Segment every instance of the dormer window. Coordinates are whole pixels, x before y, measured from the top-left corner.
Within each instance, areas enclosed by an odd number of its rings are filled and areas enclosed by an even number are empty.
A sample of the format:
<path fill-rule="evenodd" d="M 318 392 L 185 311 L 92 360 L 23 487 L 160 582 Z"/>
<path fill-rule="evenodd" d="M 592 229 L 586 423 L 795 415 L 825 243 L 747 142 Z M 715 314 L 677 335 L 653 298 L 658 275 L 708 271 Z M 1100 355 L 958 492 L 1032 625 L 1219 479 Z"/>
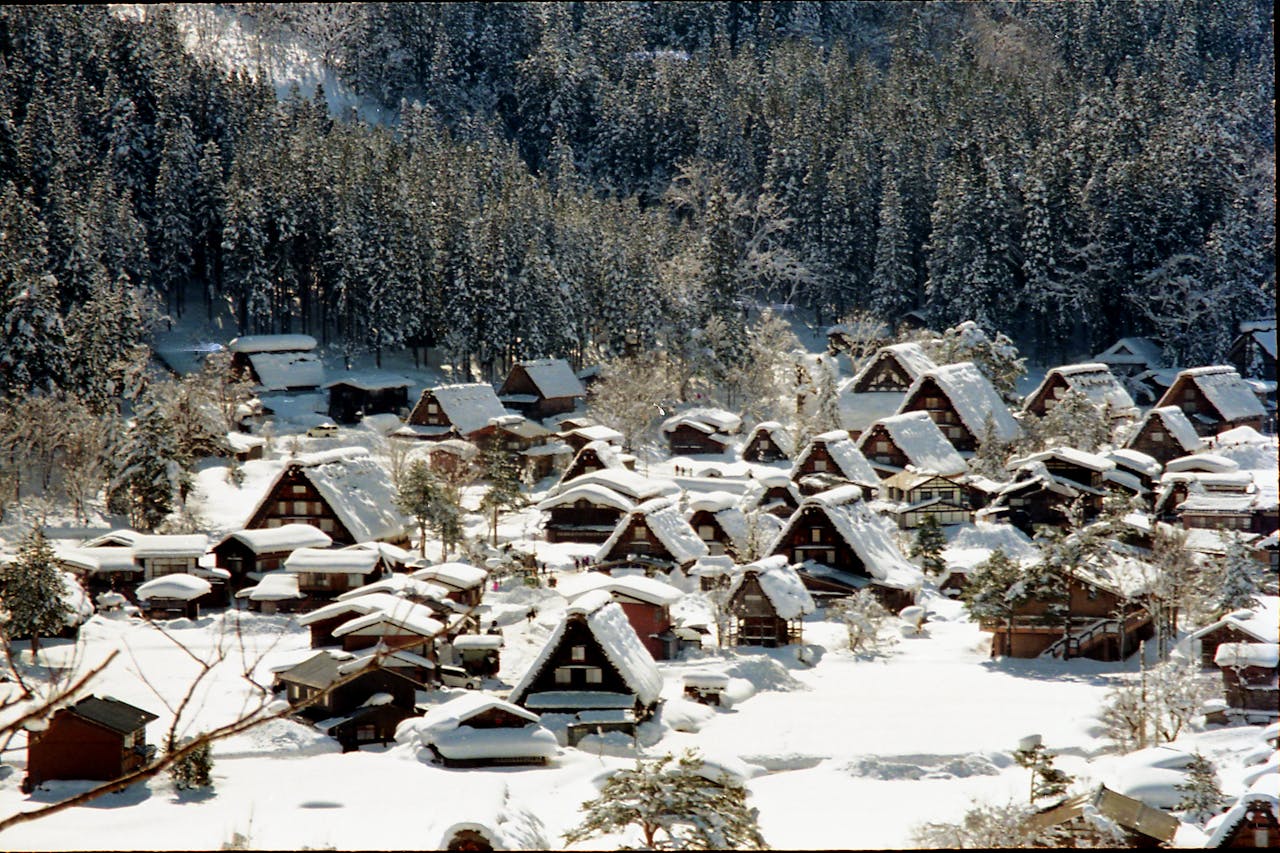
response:
<path fill-rule="evenodd" d="M 571 660 L 575 662 L 581 662 L 586 660 L 586 647 L 581 645 L 571 647 Z"/>

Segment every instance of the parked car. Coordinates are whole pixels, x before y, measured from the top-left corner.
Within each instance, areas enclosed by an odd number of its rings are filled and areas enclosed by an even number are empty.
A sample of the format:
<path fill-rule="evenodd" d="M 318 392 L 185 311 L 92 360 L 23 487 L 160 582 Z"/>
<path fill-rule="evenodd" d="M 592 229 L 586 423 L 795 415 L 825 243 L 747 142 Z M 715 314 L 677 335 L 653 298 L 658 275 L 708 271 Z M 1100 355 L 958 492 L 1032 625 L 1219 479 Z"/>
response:
<path fill-rule="evenodd" d="M 443 665 L 438 668 L 442 684 L 452 687 L 460 687 L 470 690 L 479 688 L 481 681 L 479 677 L 467 673 L 465 669 L 460 666 L 452 665 Z"/>
<path fill-rule="evenodd" d="M 307 430 L 307 436 L 314 438 L 327 438 L 336 436 L 338 432 L 338 426 L 331 422 L 327 422 L 314 426 Z"/>

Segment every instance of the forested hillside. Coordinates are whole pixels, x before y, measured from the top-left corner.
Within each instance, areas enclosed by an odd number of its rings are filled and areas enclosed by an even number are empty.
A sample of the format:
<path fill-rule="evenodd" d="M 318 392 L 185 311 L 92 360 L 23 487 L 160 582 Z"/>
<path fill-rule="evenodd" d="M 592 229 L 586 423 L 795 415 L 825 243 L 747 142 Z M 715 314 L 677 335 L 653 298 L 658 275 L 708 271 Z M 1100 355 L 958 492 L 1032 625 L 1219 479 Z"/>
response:
<path fill-rule="evenodd" d="M 454 361 L 494 365 L 512 357 L 609 354 L 632 332 L 646 345 L 677 346 L 716 313 L 733 329 L 748 304 L 790 302 L 828 321 L 860 308 L 890 320 L 918 308 L 939 328 L 966 318 L 1007 333 L 1044 360 L 1095 352 L 1119 334 L 1154 334 L 1178 364 L 1220 359 L 1238 320 L 1274 310 L 1274 67 L 1271 5 L 1257 0 L 1189 0 L 1152 3 L 486 3 L 236 7 L 259 27 L 307 34 L 351 88 L 400 112 L 388 128 L 330 116 L 319 98 L 278 100 L 270 87 L 185 54 L 170 12 L 159 8 L 137 22 L 100 8 L 3 7 L 0 20 L 0 393 L 62 388 L 102 402 L 125 387 L 125 352 L 144 341 L 145 318 L 156 309 L 180 316 L 191 293 L 229 304 L 245 332 L 306 331 L 354 352 L 435 343 Z"/>

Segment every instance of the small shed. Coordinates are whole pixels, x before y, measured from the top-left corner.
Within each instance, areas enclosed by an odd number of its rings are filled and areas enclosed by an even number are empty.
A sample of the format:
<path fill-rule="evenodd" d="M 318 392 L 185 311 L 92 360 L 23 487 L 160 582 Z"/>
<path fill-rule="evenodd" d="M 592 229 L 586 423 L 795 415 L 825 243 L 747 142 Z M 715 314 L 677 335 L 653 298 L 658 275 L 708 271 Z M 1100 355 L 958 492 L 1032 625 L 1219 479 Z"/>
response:
<path fill-rule="evenodd" d="M 146 724 L 157 719 L 157 715 L 114 698 L 90 696 L 55 713 L 44 731 L 28 732 L 27 771 L 24 787 L 29 790 L 47 780 L 79 779 L 105 781 L 122 777 L 142 767 L 154 756 L 155 748 L 146 743 Z"/>
<path fill-rule="evenodd" d="M 1280 624 L 1280 600 L 1270 596 L 1255 608 L 1238 610 L 1227 614 L 1220 619 L 1193 632 L 1187 639 L 1190 653 L 1198 655 L 1203 667 L 1213 667 L 1218 646 L 1229 643 L 1259 643 L 1276 642 Z"/>
<path fill-rule="evenodd" d="M 280 569 L 291 552 L 299 548 L 328 548 L 333 540 L 329 535 L 313 525 L 304 523 L 290 523 L 276 527 L 237 531 L 227 535 L 211 549 L 217 565 L 230 573 L 233 588 L 240 589 L 251 582 L 250 573 L 260 574 Z"/>
<path fill-rule="evenodd" d="M 407 420 L 410 426 L 434 429 L 439 439 L 459 437 L 473 441 L 491 431 L 491 421 L 511 415 L 504 407 L 491 386 L 484 383 L 461 383 L 425 389 Z"/>
<path fill-rule="evenodd" d="M 717 454 L 725 452 L 741 427 L 741 418 L 737 415 L 720 409 L 700 408 L 675 415 L 665 420 L 661 426 L 661 431 L 668 442 L 670 452 L 674 455 L 691 454 Z"/>
<path fill-rule="evenodd" d="M 1161 346 L 1148 338 L 1140 337 L 1122 337 L 1106 349 L 1094 356 L 1093 361 L 1107 366 L 1114 375 L 1126 378 L 1131 378 L 1148 371 L 1165 367 Z"/>
<path fill-rule="evenodd" d="M 1223 643 L 1218 646 L 1214 655 L 1214 662 L 1222 671 L 1225 697 L 1229 707 L 1247 719 L 1269 722 L 1280 716 L 1280 645 L 1275 642 L 1260 643 Z"/>
<path fill-rule="evenodd" d="M 1180 826 L 1179 820 L 1171 815 L 1137 800 L 1111 790 L 1104 785 L 1094 790 L 1070 797 L 1054 806 L 1041 810 L 1027 819 L 1027 826 L 1039 830 L 1058 827 L 1078 843 L 1096 839 L 1098 830 L 1088 816 L 1089 812 L 1110 821 L 1123 831 L 1127 846 L 1137 848 L 1156 848 L 1170 845 Z"/>
<path fill-rule="evenodd" d="M 431 708 L 420 718 L 404 724 L 397 734 L 397 740 L 403 743 L 415 743 L 430 750 L 445 767 L 544 765 L 560 751 L 555 735 L 541 724 L 538 714 L 496 697 L 478 693 L 465 693 Z"/>
<path fill-rule="evenodd" d="M 1141 452 L 1163 464 L 1186 454 L 1194 454 L 1205 448 L 1206 444 L 1181 408 L 1176 405 L 1151 408 L 1134 429 L 1125 443 L 1126 448 Z"/>
<path fill-rule="evenodd" d="M 379 565 L 379 556 L 376 552 L 364 550 L 300 548 L 293 551 L 285 561 L 283 566 L 286 571 L 297 574 L 299 590 L 310 600 L 328 600 L 345 591 L 377 580 L 380 574 Z"/>
<path fill-rule="evenodd" d="M 200 612 L 199 600 L 209 595 L 212 587 L 208 580 L 188 574 L 176 573 L 156 578 L 139 585 L 134 594 L 144 615 L 153 618 L 199 618 Z"/>
<path fill-rule="evenodd" d="M 297 574 L 279 570 L 264 573 L 257 584 L 243 588 L 236 593 L 236 598 L 247 602 L 248 610 L 268 615 L 283 612 L 292 612 L 305 597 L 299 589 Z"/>
<path fill-rule="evenodd" d="M 297 707 L 297 716 L 315 722 L 318 728 L 340 741 L 344 751 L 351 751 L 366 743 L 388 743 L 394 740 L 396 726 L 407 717 L 416 716 L 416 695 L 420 684 L 383 666 L 374 658 L 370 658 L 364 668 L 342 672 L 342 665 L 352 659 L 349 655 L 334 655 L 327 651 L 322 651 L 293 666 L 277 673 L 276 682 L 285 692 L 285 699 Z"/>
<path fill-rule="evenodd" d="M 484 593 L 484 584 L 489 575 L 486 570 L 461 562 L 447 562 L 418 568 L 410 574 L 411 578 L 431 582 L 440 586 L 447 590 L 447 597 L 469 607 L 479 605 Z"/>
<path fill-rule="evenodd" d="M 316 351 L 317 343 L 313 336 L 300 334 L 242 336 L 232 340 L 227 347 L 232 352 L 231 369 L 234 373 L 245 375 L 263 391 L 298 391 L 317 390 L 324 382 L 324 368 Z"/>
<path fill-rule="evenodd" d="M 1239 324 L 1240 333 L 1229 348 L 1226 360 L 1233 365 L 1241 376 L 1250 378 L 1275 382 L 1277 377 L 1276 367 L 1277 357 L 1277 320 L 1273 317 L 1266 319 L 1243 321 Z"/>
<path fill-rule="evenodd" d="M 391 373 L 378 371 L 374 372 L 347 372 L 324 384 L 329 396 L 328 416 L 338 424 L 358 424 L 363 416 L 388 413 L 403 416 L 408 414 L 408 388 L 414 383 L 404 377 Z"/>
<path fill-rule="evenodd" d="M 816 475 L 826 475 L 864 487 L 863 496 L 875 491 L 880 482 L 880 477 L 846 432 L 842 430 L 835 430 L 814 436 L 795 458 L 790 475 L 791 479 L 800 485 L 802 492 L 811 494 L 813 490 L 805 485 L 804 478 Z"/>

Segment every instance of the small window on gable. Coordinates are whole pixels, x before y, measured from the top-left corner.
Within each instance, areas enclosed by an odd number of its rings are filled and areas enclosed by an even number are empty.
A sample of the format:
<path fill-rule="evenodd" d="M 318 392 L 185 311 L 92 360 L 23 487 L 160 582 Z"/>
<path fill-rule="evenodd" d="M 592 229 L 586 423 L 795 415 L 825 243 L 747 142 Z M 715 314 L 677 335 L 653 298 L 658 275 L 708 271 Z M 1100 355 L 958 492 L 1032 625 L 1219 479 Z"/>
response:
<path fill-rule="evenodd" d="M 602 669 L 598 667 L 592 667 L 585 670 L 586 676 L 586 683 L 591 684 L 601 684 L 603 680 L 603 676 Z"/>
<path fill-rule="evenodd" d="M 1151 434 L 1151 440 L 1156 443 L 1161 443 L 1165 440 L 1165 436 L 1163 432 L 1159 430 L 1153 430 Z"/>
<path fill-rule="evenodd" d="M 698 528 L 698 537 L 705 542 L 713 541 L 715 537 L 715 532 L 713 527 L 709 525 L 700 525 Z"/>
<path fill-rule="evenodd" d="M 572 678 L 572 669 L 568 667 L 560 667 L 555 669 L 554 674 L 554 680 L 556 684 L 563 685 L 571 684 Z"/>
<path fill-rule="evenodd" d="M 813 461 L 813 467 L 815 472 L 823 472 L 827 470 L 827 462 L 823 459 L 817 459 Z"/>
<path fill-rule="evenodd" d="M 427 410 L 429 414 L 438 414 L 439 410 L 438 404 L 434 403 L 428 403 Z"/>
<path fill-rule="evenodd" d="M 821 543 L 823 530 L 819 527 L 814 527 L 810 529 L 810 541 L 813 543 Z"/>
<path fill-rule="evenodd" d="M 291 494 L 294 496 L 305 496 L 307 491 L 306 486 L 304 485 L 292 485 L 291 488 Z"/>
<path fill-rule="evenodd" d="M 581 645 L 571 647 L 571 660 L 577 662 L 585 661 L 586 656 L 586 647 Z"/>

